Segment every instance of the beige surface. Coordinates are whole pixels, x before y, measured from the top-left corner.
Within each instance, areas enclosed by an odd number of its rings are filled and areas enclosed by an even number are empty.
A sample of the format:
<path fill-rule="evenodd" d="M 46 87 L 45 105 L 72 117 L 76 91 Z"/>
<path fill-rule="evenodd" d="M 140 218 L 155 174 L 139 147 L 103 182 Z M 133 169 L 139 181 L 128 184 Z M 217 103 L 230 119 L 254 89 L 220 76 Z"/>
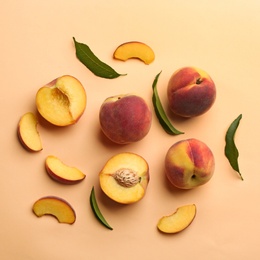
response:
<path fill-rule="evenodd" d="M 0 228 L 1 232 L 0 251 L 2 260 L 91 259 L 202 259 L 220 260 L 241 259 L 259 259 L 260 208 L 259 139 L 260 126 L 259 122 L 260 16 L 260 1 L 244 1 L 181 1 L 165 0 L 161 1 L 141 0 L 124 1 L 86 0 L 41 1 L 29 0 L 17 1 L 1 1 L 0 17 L 1 53 L 1 160 L 1 215 Z M 144 97 L 151 106 L 152 84 L 154 77 L 162 70 L 158 85 L 162 102 L 166 107 L 166 88 L 168 80 L 173 71 L 183 66 L 197 66 L 207 71 L 215 81 L 217 88 L 217 100 L 211 110 L 204 115 L 195 119 L 173 121 L 174 125 L 186 134 L 181 136 L 169 136 L 161 128 L 154 114 L 152 128 L 147 137 L 138 143 L 122 146 L 112 145 L 101 135 L 98 119 L 99 107 L 106 97 L 116 94 L 135 92 Z M 45 150 L 36 154 L 30 154 L 23 149 L 17 140 L 16 129 L 20 117 L 23 113 L 35 110 L 35 95 L 38 88 L 55 78 L 65 74 L 70 74 L 78 78 L 84 85 L 88 95 L 88 105 L 83 117 L 76 125 L 67 128 L 39 127 Z M 142 155 L 150 165 L 151 180 L 145 198 L 135 205 L 121 206 L 112 202 L 101 193 L 98 182 L 98 173 L 108 158 L 121 151 L 131 151 Z M 167 150 L 174 142 L 189 137 L 195 137 L 207 143 L 214 153 L 216 161 L 215 175 L 209 183 L 200 188 L 188 191 L 177 191 L 169 187 L 164 176 L 163 162 Z M 76 210 L 77 220 L 73 226 L 60 224 L 52 217 L 37 218 L 31 211 L 33 201 L 44 195 L 56 195 L 68 200 Z M 126 77 L 110 80 L 96 77 L 76 59 L 72 36 L 80 42 L 88 44 L 97 56 L 121 73 L 129 73 Z M 197 216 L 190 227 L 177 235 L 163 235 L 157 231 L 156 226 L 159 217 L 172 213 L 177 207 L 187 203 L 195 203 L 198 209 Z M 47 176 L 43 165 L 45 157 L 51 154 L 57 156 L 69 164 L 76 166 L 86 173 L 87 177 L 83 182 L 74 186 L 58 185 Z M 155 61 L 147 66 L 137 60 L 122 62 L 111 59 L 112 53 L 119 44 L 132 40 L 143 41 L 152 47 L 156 55 Z M 230 167 L 224 155 L 224 136 L 228 126 L 241 112 L 243 117 L 236 135 L 236 143 L 240 152 L 239 163 L 244 179 L 243 183 Z M 114 227 L 113 231 L 104 228 L 94 217 L 89 204 L 89 194 L 95 184 L 99 205 L 108 222 Z"/>

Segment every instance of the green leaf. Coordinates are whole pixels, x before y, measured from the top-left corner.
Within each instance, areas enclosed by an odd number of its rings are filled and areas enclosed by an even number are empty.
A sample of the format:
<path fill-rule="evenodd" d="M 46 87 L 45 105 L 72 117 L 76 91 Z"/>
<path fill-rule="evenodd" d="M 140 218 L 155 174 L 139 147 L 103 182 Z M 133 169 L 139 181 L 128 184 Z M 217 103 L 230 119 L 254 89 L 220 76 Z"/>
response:
<path fill-rule="evenodd" d="M 153 90 L 153 94 L 152 99 L 155 112 L 158 119 L 161 125 L 166 132 L 171 135 L 175 135 L 184 134 L 184 132 L 182 132 L 173 127 L 173 126 L 169 120 L 164 110 L 159 97 L 157 89 L 157 85 L 158 79 L 161 73 L 161 71 L 155 78 L 152 86 Z"/>
<path fill-rule="evenodd" d="M 113 230 L 113 229 L 108 223 L 105 219 L 101 212 L 99 208 L 96 200 L 94 186 L 93 186 L 91 191 L 90 200 L 90 204 L 93 211 L 93 212 L 98 220 L 106 227 L 111 230 Z"/>
<path fill-rule="evenodd" d="M 239 153 L 234 141 L 234 137 L 237 129 L 239 125 L 240 121 L 242 117 L 242 114 L 240 114 L 231 124 L 226 133 L 225 140 L 226 143 L 225 148 L 225 155 L 229 161 L 230 164 L 233 169 L 237 172 L 238 172 L 242 180 L 243 180 L 243 178 L 240 172 L 239 167 L 238 161 Z"/>
<path fill-rule="evenodd" d="M 127 75 L 125 74 L 120 74 L 115 71 L 115 70 L 105 63 L 98 59 L 88 46 L 85 44 L 77 42 L 73 36 L 74 44 L 75 42 L 76 54 L 77 58 L 94 74 L 99 77 L 111 79 L 116 78 L 120 76 Z"/>

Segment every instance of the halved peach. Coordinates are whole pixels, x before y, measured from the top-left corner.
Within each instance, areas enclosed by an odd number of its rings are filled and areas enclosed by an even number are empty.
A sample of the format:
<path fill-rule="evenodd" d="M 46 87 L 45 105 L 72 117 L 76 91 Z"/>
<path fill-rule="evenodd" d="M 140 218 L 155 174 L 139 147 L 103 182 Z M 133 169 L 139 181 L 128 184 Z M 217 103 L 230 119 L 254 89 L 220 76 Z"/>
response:
<path fill-rule="evenodd" d="M 36 201 L 33 205 L 33 211 L 36 216 L 39 217 L 46 215 L 49 215 L 53 216 L 61 223 L 73 224 L 74 223 L 76 219 L 76 215 L 74 210 L 70 204 L 68 202 L 61 198 L 54 196 L 45 196 L 47 197 L 43 197 Z"/>
<path fill-rule="evenodd" d="M 195 204 L 191 204 L 189 205 L 185 205 L 178 208 L 177 209 L 174 213 L 168 216 L 165 216 L 160 219 L 157 225 L 157 227 L 161 232 L 166 233 L 177 233 L 185 229 L 191 224 L 195 217 L 196 213 L 196 208 Z"/>
<path fill-rule="evenodd" d="M 149 180 L 149 168 L 148 164 L 144 158 L 136 154 L 128 152 L 123 152 L 125 153 L 120 153 L 112 157 L 108 160 L 103 168 L 99 174 L 99 179 L 101 188 L 106 195 L 116 202 L 124 204 L 128 204 L 136 202 L 143 198 L 145 194 Z"/>
<path fill-rule="evenodd" d="M 27 112 L 29 113 L 26 113 L 21 117 L 19 122 L 17 131 L 19 140 L 24 147 L 25 148 L 30 151 L 35 152 L 41 151 L 43 149 L 41 139 L 39 133 L 37 129 L 38 121 L 36 115 L 31 112 Z"/>
<path fill-rule="evenodd" d="M 85 174 L 78 169 L 74 167 L 69 166 L 65 164 L 58 158 L 52 155 L 51 155 L 46 158 L 45 163 L 46 170 L 50 177 L 58 182 L 65 184 L 75 184 L 81 182 L 86 176 Z"/>
<path fill-rule="evenodd" d="M 86 106 L 87 98 L 85 90 L 83 86 L 79 80 L 72 76 L 68 75 L 64 75 L 54 80 L 45 86 L 39 89 L 36 95 L 36 105 L 39 112 L 44 119 L 53 124 L 59 126 L 65 126 L 73 124 L 77 122 L 82 115 L 84 111 Z"/>
<path fill-rule="evenodd" d="M 124 43 L 117 47 L 113 55 L 114 58 L 120 60 L 125 61 L 132 58 L 140 59 L 142 61 L 147 65 L 153 62 L 155 58 L 155 56 L 154 52 L 151 47 L 144 43 L 136 41 L 130 41 L 132 42 L 128 42 Z"/>

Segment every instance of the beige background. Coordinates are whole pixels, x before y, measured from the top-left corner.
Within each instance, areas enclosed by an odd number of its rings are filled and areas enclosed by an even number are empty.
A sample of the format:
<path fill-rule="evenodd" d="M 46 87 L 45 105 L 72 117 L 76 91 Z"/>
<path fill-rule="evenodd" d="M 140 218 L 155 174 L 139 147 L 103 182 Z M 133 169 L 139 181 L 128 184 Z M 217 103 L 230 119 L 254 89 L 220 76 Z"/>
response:
<path fill-rule="evenodd" d="M 259 121 L 260 17 L 260 2 L 256 0 L 218 1 L 142 0 L 120 1 L 90 0 L 2 1 L 0 10 L 1 90 L 0 102 L 1 130 L 1 189 L 0 252 L 2 260 L 95 259 L 206 259 L 216 260 L 237 259 L 259 259 L 260 208 L 259 137 L 260 125 Z M 169 136 L 161 128 L 154 113 L 151 131 L 141 142 L 123 146 L 113 145 L 104 138 L 100 131 L 98 119 L 99 108 L 106 97 L 117 94 L 134 92 L 145 98 L 151 107 L 152 83 L 155 76 L 162 70 L 158 83 L 158 89 L 163 105 L 167 108 L 166 89 L 169 78 L 174 71 L 182 66 L 197 66 L 207 71 L 215 81 L 217 88 L 217 99 L 212 109 L 202 116 L 187 120 L 171 120 L 176 128 L 185 131 L 185 135 Z M 64 74 L 74 75 L 83 83 L 88 95 L 88 103 L 84 115 L 76 125 L 66 128 L 38 126 L 45 149 L 36 155 L 26 152 L 17 140 L 16 130 L 19 119 L 24 112 L 35 111 L 35 94 L 39 88 L 53 79 Z M 98 182 L 98 173 L 108 158 L 121 151 L 131 151 L 142 155 L 150 165 L 151 180 L 145 198 L 137 204 L 126 206 L 117 205 L 102 194 Z M 169 186 L 164 177 L 164 157 L 169 147 L 176 141 L 192 137 L 206 142 L 215 155 L 216 169 L 213 179 L 205 186 L 189 191 L 176 191 Z M 77 214 L 75 225 L 60 224 L 52 217 L 37 218 L 31 211 L 34 200 L 46 195 L 61 196 L 72 204 Z M 172 213 L 177 207 L 187 203 L 196 203 L 198 210 L 196 218 L 190 227 L 178 235 L 163 235 L 157 231 L 156 226 L 159 217 Z M 121 73 L 129 73 L 126 77 L 109 80 L 96 77 L 77 60 L 72 36 L 80 42 L 86 43 L 99 58 Z M 58 185 L 47 176 L 44 169 L 44 158 L 52 153 L 68 164 L 76 166 L 87 174 L 83 182 L 74 186 Z M 119 44 L 136 39 L 149 44 L 156 53 L 156 60 L 148 66 L 137 60 L 130 60 L 124 63 L 112 59 L 112 53 Z M 232 170 L 223 152 L 225 132 L 232 121 L 242 112 L 243 117 L 236 135 L 236 143 L 240 153 L 239 162 L 244 181 Z M 95 218 L 89 206 L 89 194 L 94 184 L 100 208 L 114 230 L 106 230 Z"/>

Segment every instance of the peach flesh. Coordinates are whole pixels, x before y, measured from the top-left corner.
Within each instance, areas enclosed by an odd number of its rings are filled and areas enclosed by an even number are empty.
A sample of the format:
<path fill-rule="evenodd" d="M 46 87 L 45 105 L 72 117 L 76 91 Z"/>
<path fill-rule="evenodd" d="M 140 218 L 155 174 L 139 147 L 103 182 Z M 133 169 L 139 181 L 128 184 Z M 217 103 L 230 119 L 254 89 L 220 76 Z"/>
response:
<path fill-rule="evenodd" d="M 192 138 L 192 139 L 183 140 L 176 143 L 170 147 L 166 155 L 165 160 L 165 167 L 166 175 L 171 184 L 176 187 L 182 189 L 190 189 L 204 184 L 208 182 L 212 177 L 214 172 L 215 164 L 214 157 L 212 152 L 206 144 L 196 139 Z"/>
<path fill-rule="evenodd" d="M 150 129 L 152 120 L 152 114 L 150 109 L 146 103 L 141 97 L 134 95 L 117 95 L 119 96 L 112 97 L 105 100 L 100 109 L 99 117 L 100 123 L 101 128 L 104 134 L 112 141 L 119 144 L 124 144 L 136 142 L 144 138 L 148 133 Z"/>

